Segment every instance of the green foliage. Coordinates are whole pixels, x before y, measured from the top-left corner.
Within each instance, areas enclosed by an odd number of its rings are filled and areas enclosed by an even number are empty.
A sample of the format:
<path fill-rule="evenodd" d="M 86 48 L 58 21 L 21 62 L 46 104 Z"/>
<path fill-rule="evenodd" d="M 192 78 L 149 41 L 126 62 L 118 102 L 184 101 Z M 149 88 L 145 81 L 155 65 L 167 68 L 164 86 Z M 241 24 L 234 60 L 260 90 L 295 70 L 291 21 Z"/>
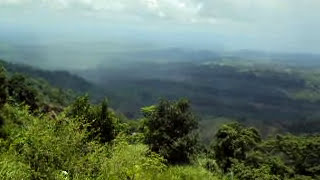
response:
<path fill-rule="evenodd" d="M 109 142 L 115 138 L 116 134 L 116 129 L 115 125 L 117 120 L 114 114 L 110 113 L 110 109 L 109 111 L 108 106 L 107 100 L 103 101 L 100 106 L 90 104 L 88 96 L 82 96 L 84 97 L 79 97 L 71 106 L 69 111 L 68 116 L 73 118 L 77 118 L 83 125 L 87 127 L 88 132 L 90 132 L 90 139 L 94 139 L 98 138 L 101 142 L 106 143 L 104 142 Z"/>
<path fill-rule="evenodd" d="M 7 90 L 6 85 L 7 83 L 6 76 L 4 68 L 3 69 L 0 65 L 0 112 L 2 108 L 5 103 L 6 103 L 7 99 Z M 0 114 L 0 137 L 4 136 L 3 132 L 2 127 L 4 123 L 3 117 Z"/>
<path fill-rule="evenodd" d="M 217 179 L 209 172 L 202 168 L 196 166 L 176 167 L 168 167 L 164 164 L 165 160 L 159 155 L 151 151 L 146 144 L 131 144 L 127 142 L 130 137 L 119 135 L 112 143 L 104 145 L 87 139 L 88 133 L 81 123 L 76 119 L 66 117 L 64 112 L 54 119 L 44 115 L 37 116 L 30 114 L 27 108 L 6 105 L 2 113 L 6 120 L 6 127 L 8 135 L 6 139 L 0 139 L 0 143 L 1 147 L 0 152 L 0 179 L 59 179 L 63 180 L 68 179 L 113 179 L 117 180 L 128 179 L 142 180 L 147 179 Z"/>
<path fill-rule="evenodd" d="M 49 83 L 54 86 L 65 90 L 70 89 L 71 89 L 77 92 L 81 92 L 84 93 L 90 91 L 90 92 L 95 90 L 96 89 L 91 87 L 95 87 L 95 85 L 88 82 L 82 78 L 81 78 L 66 71 L 53 71 L 43 70 L 30 66 L 23 64 L 15 64 L 8 62 L 7 62 L 0 60 L 0 65 L 3 65 L 7 70 L 8 71 L 12 73 L 16 73 L 26 75 L 30 77 L 32 77 L 32 79 L 41 79 Z"/>
<path fill-rule="evenodd" d="M 1 108 L 5 103 L 7 99 L 6 84 L 7 84 L 6 80 L 6 76 L 5 71 L 3 67 L 0 67 L 0 110 Z M 1 127 L 1 123 L 0 121 L 0 125 Z"/>
<path fill-rule="evenodd" d="M 19 103 L 24 103 L 29 106 L 32 111 L 37 109 L 39 106 L 37 98 L 37 93 L 35 89 L 27 82 L 26 77 L 20 74 L 14 74 L 8 81 L 8 92 L 9 96 L 10 96 Z"/>
<path fill-rule="evenodd" d="M 135 144 L 133 145 L 128 143 L 126 139 L 121 136 L 116 139 L 114 144 L 111 150 L 111 157 L 103 164 L 102 168 L 102 172 L 99 179 L 132 179 L 130 180 L 137 179 L 151 179 L 155 178 L 157 174 L 162 172 L 167 167 L 163 163 L 164 159 L 160 156 L 150 151 L 146 145 L 142 144 Z"/>
<path fill-rule="evenodd" d="M 101 103 L 101 107 L 100 118 L 96 121 L 94 122 L 93 127 L 98 130 L 99 134 L 97 135 L 100 136 L 100 140 L 103 142 L 109 142 L 114 139 L 116 134 L 113 119 L 112 120 L 110 113 L 109 115 L 108 103 L 106 99 Z"/>
<path fill-rule="evenodd" d="M 8 153 L 4 153 L 0 154 L 0 179 L 31 179 L 31 169 L 28 165 L 23 163 L 18 159 L 16 155 Z"/>
<path fill-rule="evenodd" d="M 262 149 L 266 153 L 273 155 L 281 156 L 285 160 L 285 164 L 290 167 L 293 168 L 295 173 L 302 175 L 315 177 L 316 176 L 320 176 L 320 135 L 308 136 L 294 136 L 290 135 L 282 136 L 278 135 L 275 139 L 272 139 L 265 142 Z"/>
<path fill-rule="evenodd" d="M 8 97 L 9 95 L 8 101 L 12 104 L 24 104 L 29 106 L 31 112 L 35 112 L 39 111 L 44 112 L 52 112 L 50 111 L 58 112 L 62 111 L 63 107 L 67 105 L 73 98 L 70 92 L 64 91 L 60 89 L 53 87 L 46 82 L 41 80 L 31 78 L 27 76 L 20 74 L 16 74 L 7 77 L 7 82 L 4 87 L 8 90 Z"/>
<path fill-rule="evenodd" d="M 262 141 L 257 130 L 251 128 L 247 128 L 237 123 L 221 126 L 216 135 L 216 141 L 213 147 L 215 160 L 225 173 L 228 171 L 234 173 L 236 178 L 246 180 L 265 179 L 269 180 L 292 179 L 305 179 L 318 178 L 320 174 L 319 168 L 320 160 L 320 139 L 319 135 L 309 136 L 295 136 L 289 135 L 283 136 L 279 135 L 274 138 L 269 138 L 268 140 Z M 211 170 L 211 166 L 206 167 Z"/>
<path fill-rule="evenodd" d="M 247 158 L 247 154 L 250 150 L 254 149 L 261 140 L 261 138 L 257 130 L 253 128 L 246 128 L 238 123 L 233 123 L 231 124 L 223 125 L 218 131 L 216 135 L 216 140 L 213 146 L 215 157 L 220 167 L 226 172 L 232 166 L 232 162 L 234 159 L 239 160 L 244 160 Z"/>
<path fill-rule="evenodd" d="M 198 123 L 195 117 L 191 111 L 189 102 L 183 99 L 176 102 L 171 102 L 167 100 L 161 100 L 157 106 L 153 106 L 143 109 L 143 111 L 145 118 L 144 124 L 145 128 L 145 133 L 146 143 L 150 146 L 151 150 L 158 153 L 163 156 L 167 159 L 169 163 L 186 163 L 190 161 L 190 156 L 194 154 L 196 150 L 197 141 L 197 137 L 195 131 L 198 127 Z"/>
<path fill-rule="evenodd" d="M 76 97 L 76 93 L 70 90 L 66 90 L 59 88 L 54 87 L 46 81 L 44 81 L 46 74 L 50 74 L 50 72 L 41 71 L 27 66 L 7 63 L 0 60 L 0 65 L 5 67 L 8 71 L 4 71 L 2 67 L 0 71 L 1 81 L 1 89 L 7 89 L 8 93 L 10 97 L 7 97 L 8 101 L 13 104 L 19 104 L 24 103 L 30 107 L 30 111 L 35 112 L 41 111 L 42 112 L 61 112 L 64 107 L 70 104 L 71 101 Z M 62 82 L 61 79 L 64 79 L 63 82 L 66 82 L 66 78 L 62 78 L 58 78 L 58 74 L 52 73 L 52 77 L 55 74 L 57 79 Z M 3 98 L 3 91 L 0 91 L 0 96 Z M 4 104 L 2 103 L 3 99 L 0 99 L 0 104 Z"/>
<path fill-rule="evenodd" d="M 164 180 L 162 179 L 179 180 L 225 180 L 223 179 L 227 180 L 227 178 L 220 177 L 213 174 L 204 168 L 197 166 L 171 166 L 173 167 L 169 167 L 167 170 L 160 174 L 154 179 Z"/>
<path fill-rule="evenodd" d="M 57 172 L 66 171 L 72 176 L 84 173 L 91 174 L 95 171 L 91 172 L 93 166 L 87 157 L 92 153 L 99 150 L 99 146 L 95 146 L 94 143 L 87 142 L 85 141 L 87 134 L 85 131 L 81 130 L 79 123 L 75 120 L 65 118 L 63 114 L 56 119 L 52 119 L 47 116 L 43 116 L 35 117 L 29 114 L 28 109 L 15 108 L 10 106 L 6 106 L 2 113 L 6 120 L 5 128 L 7 133 L 6 146 L 3 147 L 6 153 L 1 155 L 3 155 L 10 158 L 11 156 L 16 157 L 15 161 L 12 161 L 12 166 L 17 166 L 17 168 L 25 168 L 25 173 L 33 179 L 55 179 Z M 5 175 L 11 173 L 6 170 Z M 86 168 L 89 164 L 91 167 Z M 103 160 L 100 156 L 99 159 Z"/>
<path fill-rule="evenodd" d="M 251 166 L 247 166 L 243 163 L 236 163 L 232 168 L 233 172 L 235 173 L 237 178 L 241 180 L 281 180 L 280 176 L 275 175 L 273 174 L 271 169 L 269 166 L 265 165 L 258 168 L 252 168 Z"/>
<path fill-rule="evenodd" d="M 52 86 L 47 82 L 43 80 L 39 79 L 34 79 L 26 76 L 26 77 L 31 85 L 35 90 L 37 93 L 37 97 L 38 103 L 40 106 L 40 110 L 43 112 L 49 112 L 51 111 L 60 112 L 64 109 L 63 108 L 67 106 L 75 99 L 76 95 L 73 91 L 69 90 L 68 91 L 58 88 Z"/>
<path fill-rule="evenodd" d="M 5 71 L 6 70 L 2 67 L 0 67 L 0 109 L 3 106 L 7 99 L 7 92 L 6 88 L 7 82 Z"/>

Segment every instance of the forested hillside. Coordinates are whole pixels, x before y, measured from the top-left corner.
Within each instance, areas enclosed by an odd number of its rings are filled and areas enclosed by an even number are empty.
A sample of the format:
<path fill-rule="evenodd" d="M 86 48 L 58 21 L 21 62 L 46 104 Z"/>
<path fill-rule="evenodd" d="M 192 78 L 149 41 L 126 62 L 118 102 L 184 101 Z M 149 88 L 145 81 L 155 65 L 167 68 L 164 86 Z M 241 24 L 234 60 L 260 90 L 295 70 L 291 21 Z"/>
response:
<path fill-rule="evenodd" d="M 230 57 L 207 61 L 194 62 L 140 63 L 136 65 L 113 67 L 100 67 L 100 69 L 83 71 L 76 71 L 72 74 L 66 71 L 51 71 L 38 69 L 27 65 L 14 64 L 1 61 L 8 71 L 12 73 L 22 73 L 35 79 L 42 79 L 70 94 L 72 98 L 87 93 L 91 96 L 91 102 L 97 103 L 105 97 L 109 97 L 109 103 L 118 114 L 122 114 L 131 119 L 142 118 L 141 107 L 155 104 L 161 97 L 176 100 L 182 97 L 190 99 L 192 106 L 196 113 L 200 117 L 201 139 L 208 143 L 217 131 L 218 126 L 224 123 L 237 121 L 258 128 L 263 136 L 289 132 L 294 134 L 317 133 L 320 129 L 320 115 L 318 111 L 320 104 L 319 98 L 320 94 L 318 90 L 320 86 L 316 65 L 312 68 L 299 68 L 300 64 L 294 66 L 282 61 L 272 63 L 261 61 L 238 59 Z"/>
<path fill-rule="evenodd" d="M 7 62 L 0 59 L 0 65 L 4 67 L 10 74 L 17 73 L 25 75 L 34 78 L 32 79 L 37 79 L 41 81 L 44 80 L 46 85 L 47 82 L 56 87 L 62 90 L 68 91 L 69 90 L 73 91 L 73 96 L 81 94 L 87 93 L 92 96 L 94 101 L 103 97 L 104 96 L 109 95 L 108 90 L 103 89 L 96 85 L 87 81 L 84 79 L 67 71 L 57 71 L 59 70 L 52 71 L 48 70 L 44 70 L 27 65 L 23 64 L 19 64 Z"/>
<path fill-rule="evenodd" d="M 288 132 L 301 134 L 308 133 L 319 132 L 320 128 L 318 108 L 320 107 L 319 94 L 319 82 L 317 66 L 302 68 L 299 64 L 294 66 L 284 60 L 280 61 L 272 60 L 252 60 L 239 57 L 230 57 L 228 56 L 205 61 L 187 62 L 167 62 L 163 63 L 149 62 L 141 63 L 137 64 L 133 63 L 125 66 L 115 67 L 101 67 L 76 73 L 84 78 L 108 90 L 112 96 L 110 96 L 114 108 L 123 113 L 128 117 L 135 118 L 140 117 L 139 107 L 156 103 L 159 97 L 165 97 L 171 99 L 178 99 L 183 96 L 191 100 L 193 107 L 197 113 L 203 120 L 201 124 L 204 128 L 208 127 L 205 131 L 215 129 L 215 126 L 221 122 L 228 122 L 240 119 L 243 123 L 257 127 L 262 131 L 263 136 L 278 133 Z"/>
<path fill-rule="evenodd" d="M 49 83 L 43 79 L 38 79 L 36 75 L 30 76 L 39 70 L 28 70 L 29 75 L 16 73 L 21 71 L 25 74 L 26 70 L 16 70 L 12 67 L 7 69 L 1 68 L 0 77 L 0 179 L 133 179 L 206 179 L 273 180 L 289 179 L 293 180 L 320 179 L 320 136 L 316 134 L 308 134 L 296 136 L 291 134 L 273 135 L 267 138 L 262 138 L 259 130 L 239 123 L 247 121 L 239 119 L 229 123 L 219 125 L 213 137 L 208 136 L 209 145 L 199 138 L 203 136 L 202 122 L 189 100 L 185 99 L 170 100 L 162 99 L 153 105 L 144 107 L 139 107 L 142 115 L 139 119 L 131 120 L 113 109 L 106 98 L 100 98 L 99 103 L 91 104 L 89 96 L 82 96 L 76 97 L 76 93 L 60 88 L 56 88 L 54 83 Z"/>

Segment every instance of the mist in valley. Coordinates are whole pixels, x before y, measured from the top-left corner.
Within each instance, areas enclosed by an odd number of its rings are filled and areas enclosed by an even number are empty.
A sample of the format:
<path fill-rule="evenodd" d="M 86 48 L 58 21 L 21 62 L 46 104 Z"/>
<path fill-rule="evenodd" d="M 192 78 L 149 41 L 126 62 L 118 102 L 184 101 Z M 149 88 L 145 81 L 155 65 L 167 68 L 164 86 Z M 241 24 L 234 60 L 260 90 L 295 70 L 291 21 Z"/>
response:
<path fill-rule="evenodd" d="M 3 0 L 0 3 L 0 26 L 0 57 L 9 61 L 21 62 L 48 69 L 85 69 L 94 68 L 101 65 L 109 66 L 117 62 L 152 61 L 163 61 L 168 62 L 176 60 L 185 60 L 212 59 L 212 55 L 204 53 L 197 56 L 190 56 L 190 52 L 197 51 L 209 51 L 215 53 L 224 54 L 241 50 L 261 51 L 266 53 L 281 52 L 318 54 L 320 38 L 316 35 L 320 28 L 317 15 L 318 2 L 314 0 L 304 3 L 297 0 L 291 1 L 267 1 L 253 2 L 248 0 L 243 2 L 231 1 L 212 2 L 204 0 L 173 1 L 139 0 L 134 2 L 123 0 L 115 2 L 105 1 L 79 1 L 65 0 L 61 1 Z"/>

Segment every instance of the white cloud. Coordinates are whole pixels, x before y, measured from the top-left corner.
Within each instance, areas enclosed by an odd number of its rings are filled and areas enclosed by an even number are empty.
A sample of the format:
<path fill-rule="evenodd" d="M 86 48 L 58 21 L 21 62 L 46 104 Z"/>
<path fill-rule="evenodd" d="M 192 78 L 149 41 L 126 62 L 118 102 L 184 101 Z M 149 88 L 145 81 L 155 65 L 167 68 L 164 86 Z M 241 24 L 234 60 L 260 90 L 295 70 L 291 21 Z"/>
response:
<path fill-rule="evenodd" d="M 290 26 L 302 21 L 304 25 L 317 24 L 319 18 L 318 11 L 320 8 L 320 0 L 309 0 L 305 1 L 297 0 L 0 0 L 0 7 L 5 9 L 9 7 L 13 12 L 16 7 L 16 12 L 23 11 L 25 7 L 29 12 L 32 7 L 36 9 L 41 9 L 60 10 L 57 12 L 75 12 L 98 17 L 110 17 L 114 18 L 121 17 L 125 17 L 141 19 L 154 22 L 158 20 L 162 21 L 166 19 L 174 23 L 196 23 L 222 25 L 228 24 L 233 25 L 251 26 L 256 28 L 268 26 Z"/>
<path fill-rule="evenodd" d="M 122 15 L 133 16 L 141 16 L 142 18 L 149 17 L 154 17 L 165 18 L 181 21 L 186 21 L 192 18 L 199 18 L 198 13 L 201 8 L 201 3 L 190 0 L 116 0 L 118 1 L 110 0 L 0 0 L 0 8 L 3 7 L 5 8 L 9 6 L 12 8 L 16 7 L 17 8 L 25 6 L 30 6 L 46 8 L 53 9 L 63 10 L 68 11 L 73 10 L 78 12 L 82 11 L 86 14 L 89 10 L 93 16 L 96 11 L 100 16 L 102 12 L 103 13 L 110 16 L 110 13 L 118 13 Z"/>
<path fill-rule="evenodd" d="M 290 42 L 317 44 L 319 44 L 314 42 L 320 42 L 320 37 L 317 35 L 320 30 L 319 18 L 320 0 L 0 0 L 0 21 L 4 16 L 6 19 L 15 18 L 20 12 L 27 11 L 32 14 L 26 17 L 31 17 L 34 9 L 40 9 L 42 14 L 45 11 L 59 13 L 75 14 L 74 17 L 79 18 L 82 14 L 91 18 L 95 17 L 108 19 L 108 22 L 117 22 L 124 21 L 124 23 L 134 21 L 141 21 L 145 23 L 155 24 L 159 22 L 166 22 L 167 24 L 178 25 L 182 24 L 189 25 L 195 29 L 200 29 L 206 31 L 210 31 L 228 36 L 246 36 L 259 42 L 259 39 L 268 41 L 280 39 L 290 39 Z M 37 14 L 33 17 L 43 18 Z M 21 17 L 25 17 L 24 13 Z"/>
<path fill-rule="evenodd" d="M 320 0 L 314 0 L 302 1 L 300 0 L 0 0 L 0 7 L 21 7 L 29 5 L 30 6 L 63 10 L 70 10 L 85 11 L 86 14 L 89 10 L 93 16 L 95 12 L 111 15 L 107 13 L 118 13 L 122 15 L 133 16 L 152 17 L 165 18 L 185 22 L 192 19 L 192 22 L 205 22 L 210 23 L 213 19 L 216 21 L 229 19 L 227 21 L 249 21 L 254 22 L 287 20 L 296 17 L 307 15 L 311 13 L 317 13 L 320 6 Z"/>

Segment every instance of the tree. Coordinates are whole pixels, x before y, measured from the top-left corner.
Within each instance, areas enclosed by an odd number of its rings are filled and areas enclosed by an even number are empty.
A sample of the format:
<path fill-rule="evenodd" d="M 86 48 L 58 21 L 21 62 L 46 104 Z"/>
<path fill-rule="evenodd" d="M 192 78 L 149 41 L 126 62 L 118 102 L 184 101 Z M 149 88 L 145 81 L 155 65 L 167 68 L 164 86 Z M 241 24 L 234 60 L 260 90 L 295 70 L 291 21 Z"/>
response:
<path fill-rule="evenodd" d="M 6 78 L 5 71 L 3 67 L 0 67 L 0 108 L 4 105 L 7 99 L 7 94 L 6 87 L 7 83 L 6 82 Z"/>
<path fill-rule="evenodd" d="M 191 110 L 189 101 L 185 99 L 180 100 L 175 102 L 171 102 L 167 100 L 161 99 L 158 105 L 146 107 L 142 109 L 143 114 L 145 118 L 144 124 L 145 130 L 145 139 L 146 143 L 150 146 L 151 150 L 161 155 L 167 159 L 169 163 L 186 163 L 190 161 L 190 156 L 195 152 L 197 143 L 197 134 L 195 131 L 198 127 L 198 122 Z"/>
<path fill-rule="evenodd" d="M 9 96 L 13 98 L 17 103 L 24 103 L 29 106 L 31 111 L 38 109 L 39 105 L 38 106 L 37 94 L 36 90 L 29 84 L 24 76 L 20 74 L 15 74 L 9 79 L 8 84 L 8 92 Z"/>
<path fill-rule="evenodd" d="M 99 141 L 103 143 L 108 142 L 109 142 L 115 138 L 115 128 L 112 116 L 109 112 L 108 107 L 108 103 L 106 99 L 100 104 L 102 105 L 94 105 L 90 104 L 89 99 L 90 98 L 86 95 L 87 96 L 79 97 L 71 106 L 71 108 L 69 113 L 68 116 L 73 118 L 77 118 L 84 126 L 86 126 L 88 131 L 90 135 L 89 138 L 92 139 L 99 139 Z"/>
<path fill-rule="evenodd" d="M 238 123 L 230 123 L 232 124 L 223 125 L 218 131 L 216 135 L 216 140 L 213 146 L 216 161 L 222 169 L 226 172 L 232 165 L 233 160 L 240 160 L 238 161 L 246 160 L 248 152 L 253 149 L 257 147 L 258 143 L 262 141 L 259 133 L 256 129 L 252 128 L 247 128 Z"/>
<path fill-rule="evenodd" d="M 98 118 L 96 122 L 95 120 L 92 124 L 93 129 L 95 129 L 97 133 L 96 132 L 96 136 L 99 136 L 101 142 L 109 142 L 115 138 L 115 134 L 114 130 L 115 128 L 111 117 L 110 116 L 108 108 L 108 103 L 107 99 L 104 99 L 101 104 L 100 107 L 100 118 Z"/>

